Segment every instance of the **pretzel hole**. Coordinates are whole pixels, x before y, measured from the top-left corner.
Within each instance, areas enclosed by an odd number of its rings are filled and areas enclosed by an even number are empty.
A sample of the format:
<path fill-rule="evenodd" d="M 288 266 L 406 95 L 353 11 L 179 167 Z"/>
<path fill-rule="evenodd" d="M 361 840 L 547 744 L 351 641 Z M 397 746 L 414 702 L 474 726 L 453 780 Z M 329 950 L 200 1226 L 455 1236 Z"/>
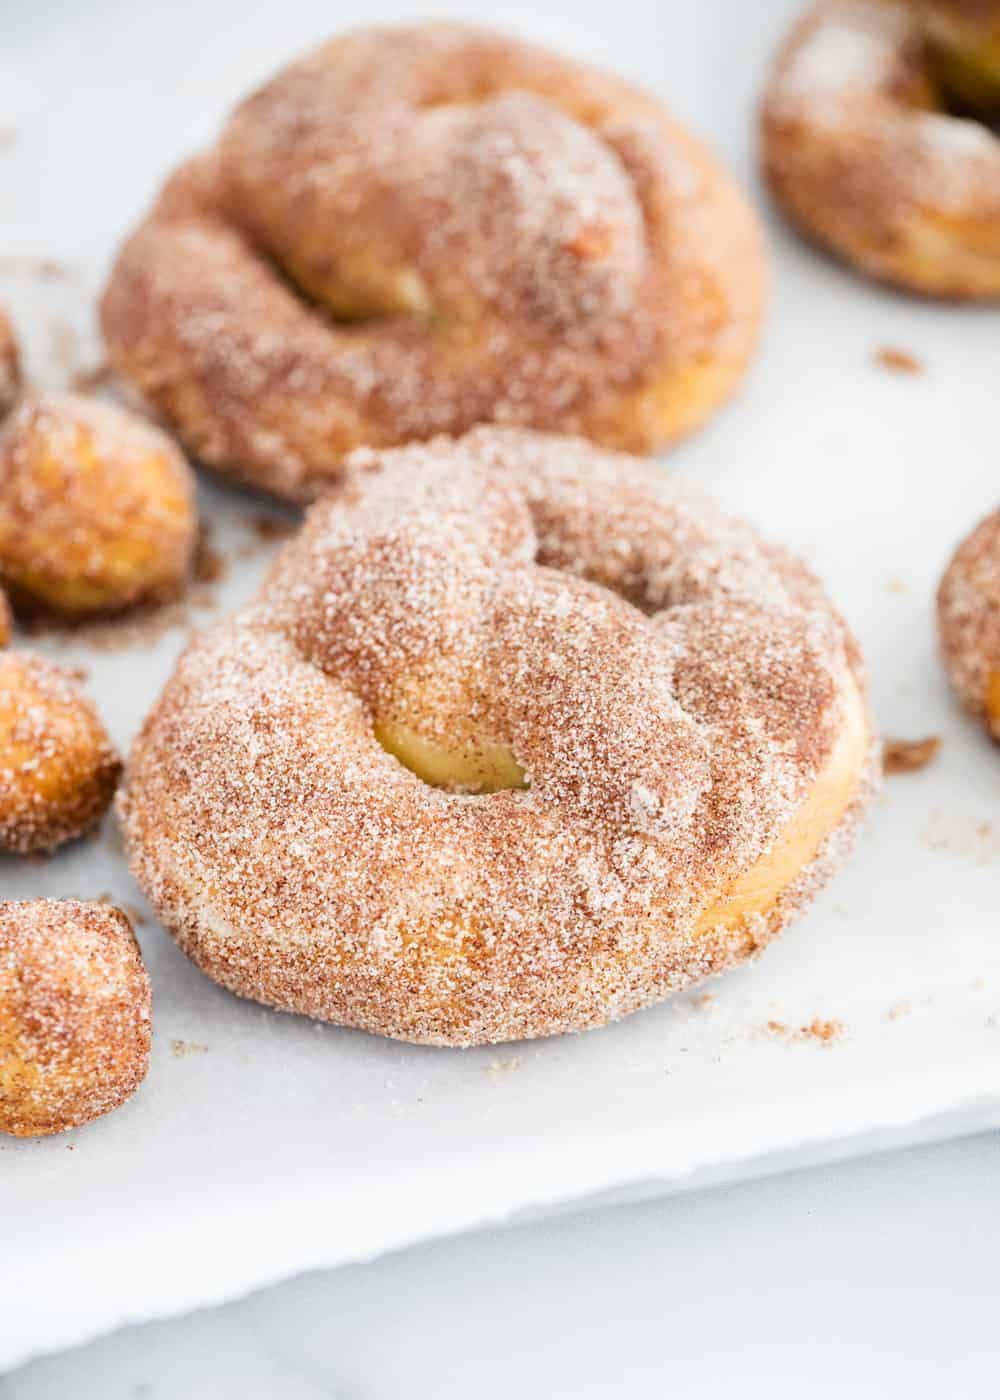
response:
<path fill-rule="evenodd" d="M 381 747 L 429 786 L 476 795 L 485 795 L 502 791 L 525 789 L 529 784 L 524 770 L 508 747 L 491 741 L 471 741 L 450 745 L 426 738 L 407 725 L 394 721 L 385 721 L 374 724 L 374 734 Z"/>
<path fill-rule="evenodd" d="M 940 105 L 946 113 L 967 119 L 977 120 L 996 131 L 1000 120 L 1000 25 L 994 32 L 966 48 L 932 40 L 928 43 L 928 55 L 933 73 L 940 90 Z"/>

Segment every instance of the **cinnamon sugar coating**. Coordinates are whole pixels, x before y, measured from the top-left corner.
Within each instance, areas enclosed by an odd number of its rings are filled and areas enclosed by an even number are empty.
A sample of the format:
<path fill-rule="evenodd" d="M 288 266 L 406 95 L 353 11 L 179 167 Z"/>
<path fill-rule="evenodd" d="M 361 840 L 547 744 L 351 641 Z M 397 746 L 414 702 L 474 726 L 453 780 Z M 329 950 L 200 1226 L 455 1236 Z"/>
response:
<path fill-rule="evenodd" d="M 120 1106 L 136 1089 L 146 1075 L 150 1048 L 151 988 L 132 929 L 123 913 L 109 905 L 43 899 L 20 902 L 0 901 L 0 1132 L 26 1137 L 48 1135 L 79 1126 Z"/>
<path fill-rule="evenodd" d="M 20 387 L 21 379 L 18 346 L 10 320 L 0 308 L 0 419 L 14 406 Z"/>
<path fill-rule="evenodd" d="M 482 427 L 463 438 L 351 456 L 342 488 L 314 507 L 251 605 L 191 643 L 134 745 L 119 809 L 134 872 L 167 927 L 203 970 L 233 991 L 269 1004 L 412 1041 L 461 1045 L 537 1036 L 603 1024 L 750 956 L 802 908 L 844 854 L 874 782 L 875 758 L 857 648 L 808 569 L 682 481 L 579 440 Z M 433 786 L 417 775 L 445 755 L 468 780 Z"/>
<path fill-rule="evenodd" d="M 937 599 L 939 637 L 944 661 L 952 685 L 965 708 L 983 721 L 993 738 L 1000 740 L 1000 510 L 985 518 L 958 547 L 941 581 Z"/>
<path fill-rule="evenodd" d="M 0 589 L 0 647 L 4 646 L 9 642 L 12 630 L 12 614 L 5 594 Z"/>
<path fill-rule="evenodd" d="M 195 544 L 197 523 L 193 474 L 172 440 L 145 420 L 118 405 L 71 395 L 27 395 L 0 430 L 0 578 L 20 609 L 46 611 L 73 619 L 117 611 L 176 592 L 189 567 Z"/>
<path fill-rule="evenodd" d="M 118 258 L 102 303 L 102 324 L 110 361 L 157 406 L 197 458 L 289 500 L 310 499 L 340 474 L 344 455 L 358 445 L 382 447 L 493 422 L 582 433 L 610 446 L 647 453 L 695 427 L 735 388 L 756 339 L 765 279 L 757 219 L 713 156 L 651 98 L 606 75 L 489 31 L 445 23 L 361 30 L 326 44 L 284 70 L 237 108 L 215 147 L 180 168 Z"/>
<path fill-rule="evenodd" d="M 968 299 L 1000 298 L 1000 139 L 985 123 L 949 114 L 927 27 L 926 7 L 901 0 L 819 0 L 795 28 L 777 60 L 764 97 L 761 122 L 761 160 L 766 179 L 788 216 L 810 237 L 870 275 L 925 294 Z"/>
<path fill-rule="evenodd" d="M 7 651 L 0 656 L 0 852 L 24 853 L 48 850 L 85 833 L 100 819 L 112 798 L 122 767 L 94 706 L 86 696 L 74 674 L 36 654 Z"/>

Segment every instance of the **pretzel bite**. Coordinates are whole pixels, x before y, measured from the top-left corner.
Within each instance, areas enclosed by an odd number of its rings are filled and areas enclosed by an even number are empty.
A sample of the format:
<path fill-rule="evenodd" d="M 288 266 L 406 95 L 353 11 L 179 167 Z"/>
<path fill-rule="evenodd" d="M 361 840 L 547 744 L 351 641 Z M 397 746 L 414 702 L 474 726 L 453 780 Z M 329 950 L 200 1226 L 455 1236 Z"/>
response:
<path fill-rule="evenodd" d="M 0 1132 L 20 1137 L 44 1136 L 80 1126 L 120 1106 L 133 1094 L 146 1075 L 150 1048 L 151 990 L 142 957 L 128 920 L 120 911 L 106 904 L 41 899 L 22 902 L 0 902 Z"/>
<path fill-rule="evenodd" d="M 944 662 L 955 693 L 968 711 L 981 720 L 992 737 L 1000 742 L 1000 510 L 985 518 L 959 545 L 941 581 L 937 600 L 939 635 Z"/>
<path fill-rule="evenodd" d="M 99 820 L 112 798 L 120 773 L 120 762 L 92 703 L 85 697 L 75 676 L 39 655 L 9 652 L 0 655 L 0 852 L 26 853 L 49 850 L 86 832 Z"/>
<path fill-rule="evenodd" d="M 808 236 L 869 275 L 919 293 L 962 299 L 1000 298 L 1000 138 L 988 124 L 953 112 L 930 35 L 937 32 L 935 16 L 959 6 L 909 4 L 904 0 L 819 0 L 796 26 L 778 58 L 764 96 L 761 129 L 761 157 L 765 177 L 786 214 Z"/>
<path fill-rule="evenodd" d="M 73 619 L 116 611 L 175 592 L 189 566 L 197 534 L 193 478 L 187 463 L 169 438 L 144 420 L 115 405 L 73 396 L 26 396 L 0 431 L 0 576 L 17 608 L 40 610 Z"/>

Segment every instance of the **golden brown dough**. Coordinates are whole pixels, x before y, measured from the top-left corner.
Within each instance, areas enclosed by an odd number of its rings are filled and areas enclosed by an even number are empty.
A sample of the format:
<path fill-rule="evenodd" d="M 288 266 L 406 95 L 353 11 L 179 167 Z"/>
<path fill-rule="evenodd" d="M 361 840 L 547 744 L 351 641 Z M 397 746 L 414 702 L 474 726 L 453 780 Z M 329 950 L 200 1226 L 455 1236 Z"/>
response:
<path fill-rule="evenodd" d="M 985 123 L 950 114 L 918 6 L 901 0 L 820 0 L 795 28 L 779 56 L 765 94 L 762 111 L 761 156 L 765 177 L 785 212 L 810 237 L 870 275 L 921 293 L 965 299 L 1000 298 L 1000 139 Z"/>
<path fill-rule="evenodd" d="M 36 654 L 5 652 L 0 655 L 0 852 L 25 853 L 48 850 L 85 833 L 99 820 L 112 798 L 122 767 L 96 711 L 73 674 Z"/>
<path fill-rule="evenodd" d="M 134 746 L 119 811 L 134 873 L 165 924 L 203 971 L 234 991 L 269 1004 L 416 1042 L 468 1045 L 579 1030 L 622 1016 L 749 957 L 798 914 L 843 858 L 872 789 L 878 762 L 857 646 L 808 569 L 677 477 L 579 440 L 482 427 L 464 438 L 351 457 L 343 490 L 316 505 L 277 562 L 257 602 L 191 644 Z"/>
<path fill-rule="evenodd" d="M 22 902 L 0 901 L 0 1132 L 25 1137 L 48 1135 L 79 1126 L 120 1106 L 134 1093 L 146 1074 L 150 1048 L 151 990 L 139 949 L 126 916 L 109 905 L 42 899 Z"/>
<path fill-rule="evenodd" d="M 0 578 L 18 607 L 49 612 L 72 619 L 117 611 L 176 592 L 189 567 L 196 540 L 197 522 L 193 475 L 171 439 L 143 419 L 116 405 L 69 395 L 32 395 L 25 397 L 0 431 Z"/>
<path fill-rule="evenodd" d="M 308 499 L 339 476 L 345 454 L 359 444 L 387 446 L 489 421 L 582 433 L 608 445 L 647 453 L 697 426 L 734 389 L 756 340 L 765 278 L 757 219 L 713 156 L 653 99 L 602 73 L 488 31 L 448 23 L 362 30 L 330 42 L 284 70 L 237 108 L 215 147 L 179 170 L 120 255 L 102 303 L 102 323 L 110 360 L 175 427 L 193 454 L 209 464 L 287 498 Z"/>

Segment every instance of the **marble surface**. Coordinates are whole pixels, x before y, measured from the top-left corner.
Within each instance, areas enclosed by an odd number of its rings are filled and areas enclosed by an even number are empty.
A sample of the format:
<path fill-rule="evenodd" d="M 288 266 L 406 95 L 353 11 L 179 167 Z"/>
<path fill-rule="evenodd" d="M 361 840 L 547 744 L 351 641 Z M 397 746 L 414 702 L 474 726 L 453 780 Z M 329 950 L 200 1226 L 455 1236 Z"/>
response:
<path fill-rule="evenodd" d="M 469 1400 L 603 1400 L 609 1398 L 715 1400 L 732 1393 L 744 1400 L 903 1400 L 995 1395 L 1000 1345 L 996 1317 L 1000 1239 L 1000 1133 L 661 1200 L 439 1241 L 365 1264 L 301 1278 L 218 1310 L 130 1329 L 63 1356 L 43 1359 L 0 1380 L 1 1400 Z"/>

